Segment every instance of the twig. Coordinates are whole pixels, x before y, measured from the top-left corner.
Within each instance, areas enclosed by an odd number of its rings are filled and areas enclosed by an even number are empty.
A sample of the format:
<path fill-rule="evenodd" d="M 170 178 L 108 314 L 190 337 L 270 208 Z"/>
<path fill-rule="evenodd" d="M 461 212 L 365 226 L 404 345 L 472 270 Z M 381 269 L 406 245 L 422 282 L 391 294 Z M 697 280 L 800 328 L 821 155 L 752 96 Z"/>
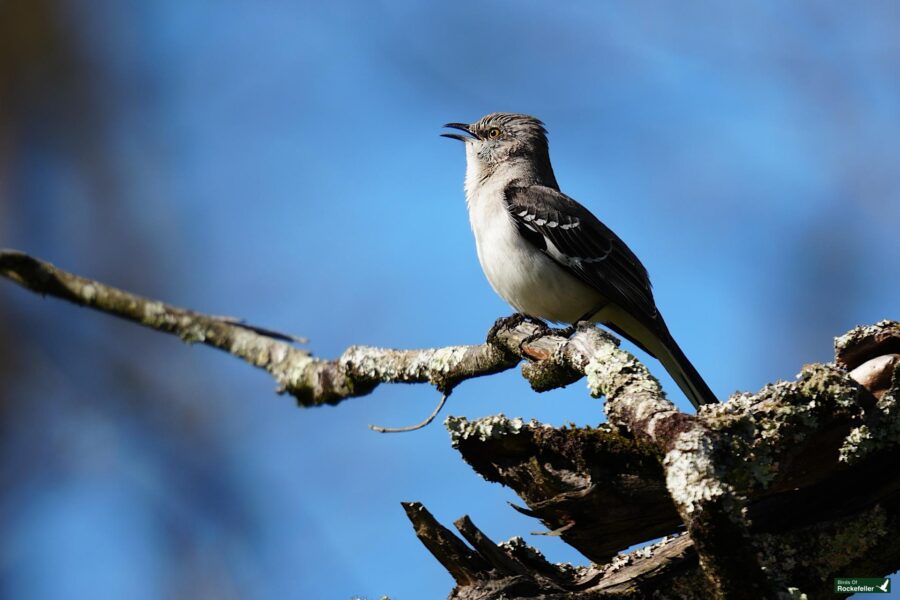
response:
<path fill-rule="evenodd" d="M 425 427 L 430 424 L 442 409 L 450 393 L 449 391 L 442 394 L 442 396 L 438 404 L 430 415 L 426 419 L 419 423 L 414 425 L 394 428 L 375 425 L 367 425 L 371 430 L 382 433 L 393 433 L 414 431 Z"/>

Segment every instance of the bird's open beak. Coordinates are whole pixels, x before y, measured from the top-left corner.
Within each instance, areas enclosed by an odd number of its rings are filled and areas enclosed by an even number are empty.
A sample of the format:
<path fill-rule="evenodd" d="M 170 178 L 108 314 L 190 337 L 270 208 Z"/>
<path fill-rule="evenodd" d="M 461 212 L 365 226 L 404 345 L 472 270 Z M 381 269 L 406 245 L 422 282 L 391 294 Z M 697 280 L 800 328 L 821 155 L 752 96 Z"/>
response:
<path fill-rule="evenodd" d="M 472 137 L 467 137 L 463 135 L 455 133 L 445 133 L 439 134 L 443 137 L 454 139 L 464 142 L 466 142 L 478 139 L 478 136 L 472 132 L 468 124 L 460 123 L 448 123 L 443 126 L 445 127 L 460 130 Z"/>

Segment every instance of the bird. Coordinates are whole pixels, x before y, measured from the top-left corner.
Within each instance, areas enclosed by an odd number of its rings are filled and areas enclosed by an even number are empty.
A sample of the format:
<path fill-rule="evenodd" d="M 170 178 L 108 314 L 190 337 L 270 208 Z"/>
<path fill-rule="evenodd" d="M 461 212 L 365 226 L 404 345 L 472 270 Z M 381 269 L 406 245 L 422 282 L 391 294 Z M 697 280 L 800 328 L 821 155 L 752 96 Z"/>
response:
<path fill-rule="evenodd" d="M 525 114 L 497 112 L 486 115 L 474 123 L 447 123 L 444 127 L 455 130 L 440 135 L 464 142 L 466 155 L 465 196 L 479 262 L 493 290 L 517 311 L 518 315 L 542 324 L 546 321 L 570 324 L 569 334 L 582 322 L 598 323 L 619 334 L 660 361 L 695 408 L 719 401 L 673 338 L 655 302 L 647 270 L 625 242 L 580 203 L 560 191 L 550 160 L 547 130 L 541 120 Z"/>

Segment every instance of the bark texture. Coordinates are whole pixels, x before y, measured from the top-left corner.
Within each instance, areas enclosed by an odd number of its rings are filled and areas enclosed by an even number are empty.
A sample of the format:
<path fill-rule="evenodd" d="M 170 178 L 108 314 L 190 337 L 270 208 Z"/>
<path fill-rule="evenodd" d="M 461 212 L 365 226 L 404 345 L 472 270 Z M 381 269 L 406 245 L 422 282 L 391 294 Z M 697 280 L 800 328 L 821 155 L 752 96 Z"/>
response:
<path fill-rule="evenodd" d="M 498 329 L 485 344 L 416 350 L 351 347 L 335 360 L 321 360 L 294 346 L 291 337 L 221 317 L 209 316 L 148 299 L 75 275 L 16 251 L 1 251 L 0 274 L 29 289 L 113 314 L 152 328 L 224 350 L 266 371 L 303 406 L 331 404 L 371 392 L 380 382 L 429 383 L 448 394 L 460 381 L 509 369 L 525 359 L 522 374 L 538 392 L 564 386 L 585 376 L 591 396 L 605 396 L 608 424 L 597 428 L 556 428 L 500 415 L 474 421 L 452 416 L 445 421 L 454 446 L 479 475 L 515 489 L 526 505 L 517 509 L 535 518 L 595 563 L 587 568 L 551 564 L 519 538 L 496 545 L 465 516 L 455 523 L 462 539 L 440 524 L 418 503 L 403 503 L 418 538 L 458 582 L 450 598 L 722 598 L 831 597 L 831 577 L 850 574 L 885 575 L 900 565 L 900 471 L 900 324 L 890 320 L 854 330 L 836 340 L 835 364 L 805 366 L 795 381 L 770 384 L 755 394 L 736 394 L 725 404 L 705 406 L 697 416 L 678 412 L 643 364 L 618 347 L 617 339 L 591 326 L 581 327 L 568 339 L 526 322 Z M 623 556 L 625 548 L 663 536 L 660 542 Z"/>

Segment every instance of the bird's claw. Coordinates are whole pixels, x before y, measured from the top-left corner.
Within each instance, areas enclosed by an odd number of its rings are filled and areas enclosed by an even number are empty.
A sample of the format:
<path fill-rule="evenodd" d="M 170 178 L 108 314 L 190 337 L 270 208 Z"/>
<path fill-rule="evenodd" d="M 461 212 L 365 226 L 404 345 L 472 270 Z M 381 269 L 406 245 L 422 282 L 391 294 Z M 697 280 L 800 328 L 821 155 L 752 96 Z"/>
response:
<path fill-rule="evenodd" d="M 545 322 L 540 319 L 521 313 L 512 314 L 514 315 L 499 318 L 492 326 L 487 335 L 487 342 L 490 343 L 494 342 L 497 335 L 503 330 L 511 330 L 524 322 L 530 322 L 537 326 L 540 331 L 540 335 L 544 335 L 546 330 L 550 329 Z"/>
<path fill-rule="evenodd" d="M 521 340 L 518 345 L 519 354 L 524 353 L 523 347 L 538 339 L 550 335 L 556 335 L 557 330 L 548 326 L 543 322 L 534 323 L 538 326 L 535 331 Z"/>

